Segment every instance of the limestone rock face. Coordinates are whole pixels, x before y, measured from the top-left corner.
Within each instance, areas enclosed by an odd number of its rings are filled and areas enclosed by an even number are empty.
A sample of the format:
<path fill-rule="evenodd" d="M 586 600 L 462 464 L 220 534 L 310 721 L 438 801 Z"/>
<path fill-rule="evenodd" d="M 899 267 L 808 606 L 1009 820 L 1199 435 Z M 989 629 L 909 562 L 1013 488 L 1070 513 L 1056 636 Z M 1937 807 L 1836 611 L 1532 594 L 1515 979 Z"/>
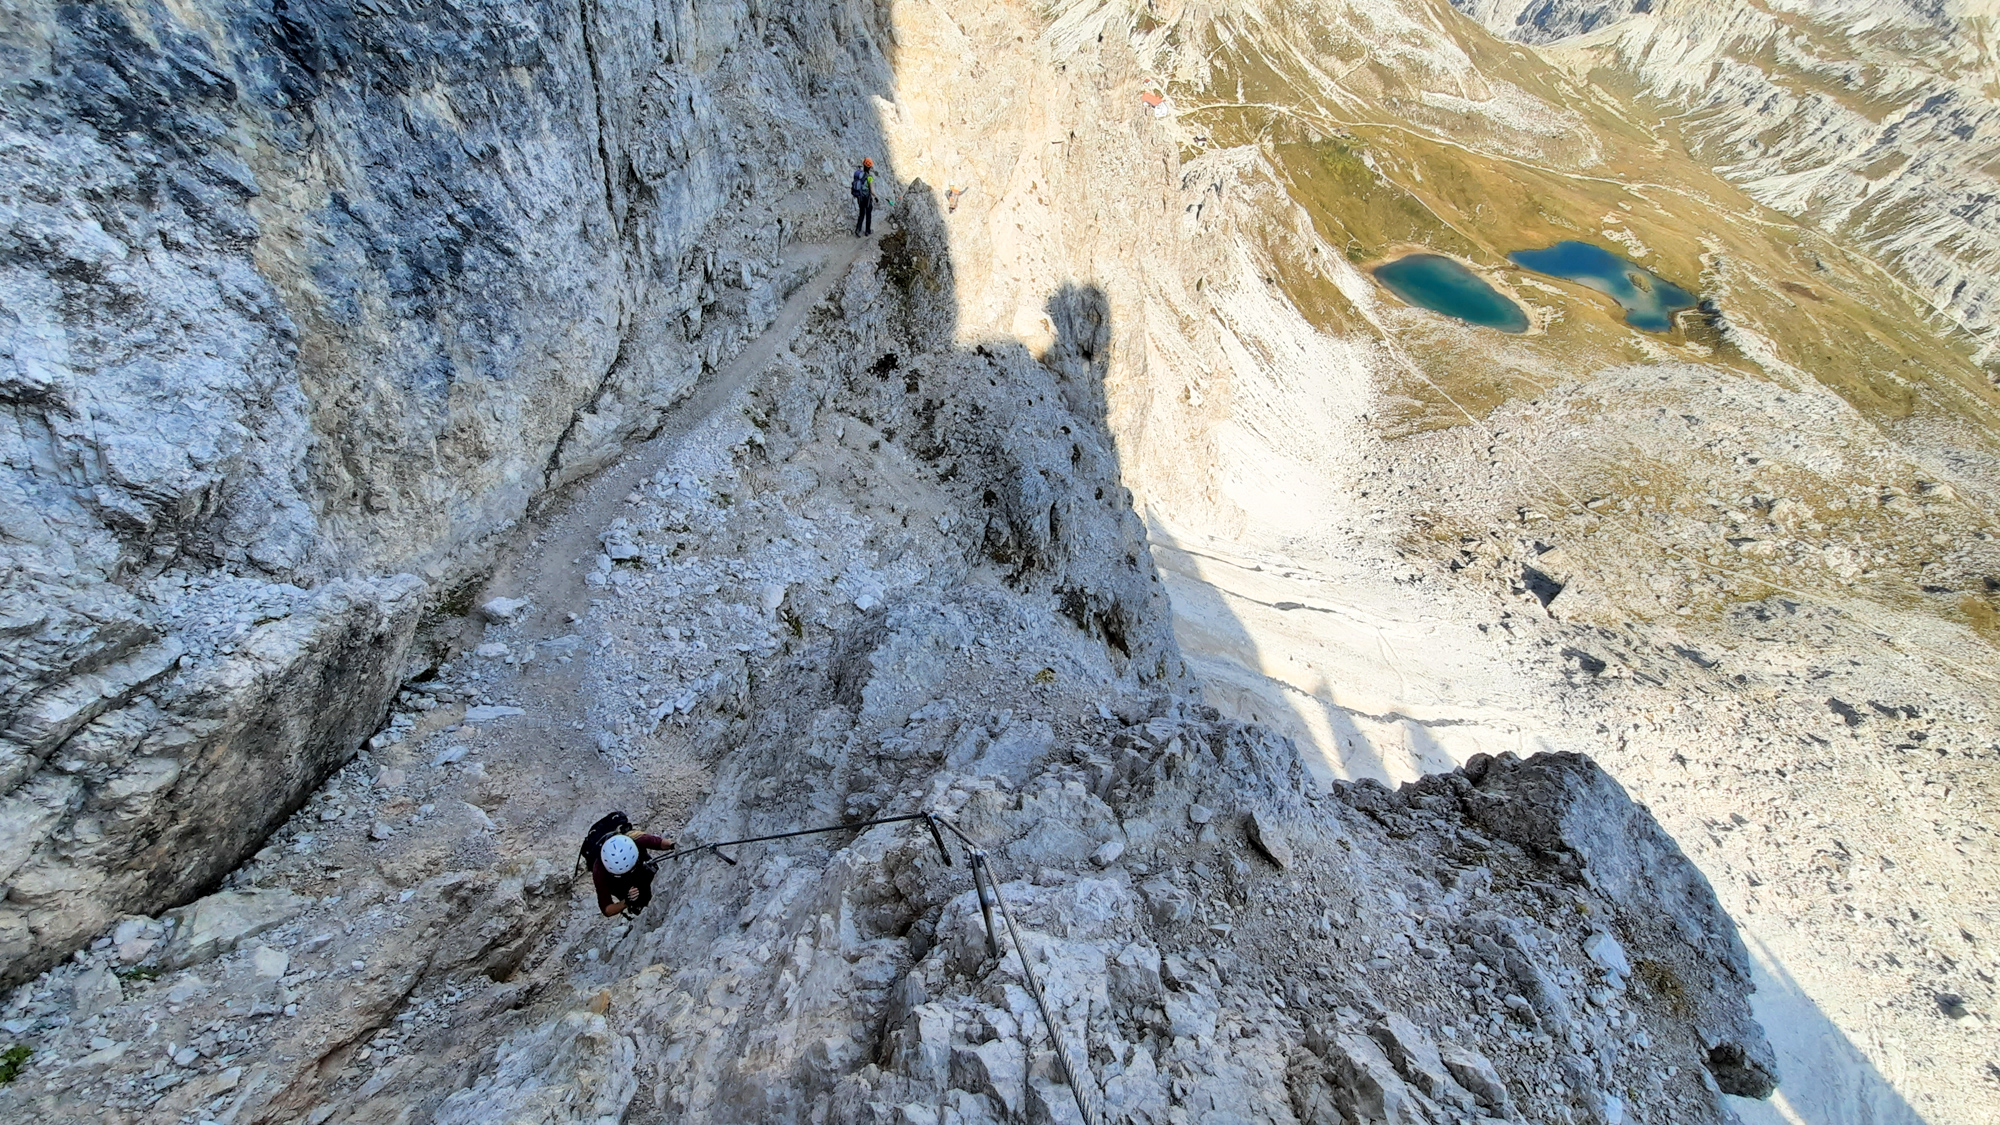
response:
<path fill-rule="evenodd" d="M 1641 809 L 1580 764 L 1503 759 L 1405 788 L 1313 785 L 1292 743 L 1196 699 L 1109 422 L 1113 360 L 1162 343 L 1090 278 L 1008 233 L 1041 222 L 1021 207 L 986 215 L 984 261 L 1024 261 L 1006 291 L 962 293 L 949 220 L 963 192 L 900 181 L 878 243 L 837 245 L 840 165 L 897 106 L 884 8 L 788 3 L 571 9 L 521 0 L 357 13 L 336 4 L 199 1 L 165 9 L 25 9 L 6 125 L 19 148 L 0 291 L 15 330 L 17 448 L 7 462 L 9 579 L 0 950 L 16 979 L 84 947 L 64 1002 L 23 990 L 43 1042 L 93 1042 L 73 1017 L 138 1028 L 152 1003 L 199 1042 L 119 1063 L 116 1042 L 77 1073 L 0 1092 L 8 1105 L 255 1120 L 357 1120 L 1060 1121 L 1077 1097 L 1135 1121 L 1521 1119 L 1509 1088 L 1547 1092 L 1550 1119 L 1616 1125 L 1628 1090 L 1696 1125 L 1728 1119 L 1710 1084 L 1748 1091 L 1769 1074 L 1729 923 Z M 1110 12 L 1079 5 L 1041 40 L 1019 11 L 927 12 L 908 32 L 1036 44 L 1047 104 L 1108 84 L 1126 111 L 1006 136 L 980 181 L 1063 198 L 1051 166 L 1178 172 L 1176 138 L 1137 110 L 1136 5 Z M 680 460 L 633 476 L 624 515 L 553 535 L 587 574 L 488 612 L 483 641 L 400 694 L 425 602 L 460 606 L 493 538 L 545 493 L 618 461 L 678 398 L 742 366 L 746 383 L 701 416 Z M 693 843 L 922 808 L 945 814 L 992 858 L 1010 927 L 990 930 L 955 837 L 950 864 L 915 823 L 683 857 L 660 873 L 656 906 L 609 925 L 570 875 L 572 822 L 635 770 L 629 796 Z M 1636 880 L 1666 879 L 1692 927 L 1635 920 Z M 128 918 L 185 902 L 167 942 Z M 125 952 L 167 977 L 118 987 Z M 961 44 L 930 64 L 969 73 L 979 53 Z M 1067 1089 L 1048 1043 L 1084 1064 Z"/>
<path fill-rule="evenodd" d="M 1541 45 L 1555 42 L 1617 24 L 1631 15 L 1652 10 L 1655 0 L 1453 0 L 1453 5 L 1500 36 L 1520 42 Z"/>
<path fill-rule="evenodd" d="M 31 3 L 6 17 L 0 139 L 0 398 L 11 419 L 0 444 L 0 881 L 0 981 L 33 973 L 118 910 L 171 907 L 228 870 L 381 720 L 420 606 L 487 566 L 492 539 L 549 488 L 596 470 L 657 423 L 658 413 L 764 327 L 809 262 L 783 258 L 780 245 L 828 218 L 830 193 L 795 192 L 830 171 L 834 140 L 817 126 L 718 102 L 720 90 L 769 89 L 718 66 L 744 36 L 780 33 L 795 54 L 840 60 L 843 40 L 868 43 L 868 22 L 843 12 L 652 4 L 577 10 L 534 0 L 491 0 L 364 15 L 343 4 L 202 0 L 131 8 Z M 849 60 L 829 69 L 821 97 L 848 118 L 879 76 Z M 707 238 L 713 220 L 755 197 L 762 219 Z M 107 880 L 121 887 L 101 909 L 86 902 Z M 743 160 L 739 139 L 754 128 L 757 160 Z M 208 789 L 227 774 L 251 789 Z M 312 626 L 265 628 L 272 615 Z"/>
<path fill-rule="evenodd" d="M 685 344 L 626 360 L 686 369 L 609 374 L 628 321 L 649 299 L 693 296 L 709 267 L 680 261 L 708 217 L 728 200 L 729 153 L 694 67 L 710 41 L 732 37 L 741 12 L 669 21 L 656 42 L 653 13 L 619 9 L 580 23 L 566 8 L 506 0 L 364 20 L 340 5 L 216 2 L 188 10 L 32 8 L 10 29 L 28 66 L 10 76 L 8 189 L 14 245 L 7 276 L 12 402 L 45 438 L 43 462 L 8 459 L 45 514 L 73 508 L 71 542 L 97 524 L 96 566 L 156 567 L 178 554 L 239 564 L 267 574 L 319 573 L 334 559 L 421 569 L 515 516 L 540 487 L 576 412 L 629 378 L 671 396 L 694 374 Z"/>
<path fill-rule="evenodd" d="M 1725 1092 L 1768 1093 L 1775 1074 L 1738 965 L 1714 951 L 1742 948 L 1705 884 L 1646 815 L 1586 760 L 1562 754 L 1492 760 L 1390 791 L 1370 781 L 1317 792 L 1291 747 L 1253 729 L 1180 713 L 1132 728 L 1084 723 L 1075 752 L 1011 779 L 946 764 L 925 780 L 937 806 L 987 847 L 1022 943 L 1002 926 L 995 962 L 976 896 L 920 828 L 872 829 L 830 855 L 801 850 L 745 858 L 741 869 L 676 864 L 664 889 L 669 912 L 621 944 L 604 975 L 615 1027 L 577 1009 L 520 1031 L 498 1049 L 495 1067 L 438 1106 L 439 1121 L 480 1121 L 523 1098 L 563 1121 L 626 1112 L 645 1087 L 686 1115 L 712 1121 L 808 1121 L 815 1105 L 876 1106 L 868 1120 L 907 1120 L 910 1106 L 958 1105 L 961 1120 L 1074 1119 L 1074 1094 L 1059 1082 L 1049 1038 L 1014 952 L 1026 954 L 1073 1060 L 1089 1058 L 1082 1097 L 1105 1112 L 1142 1119 L 1171 1104 L 1253 1120 L 1434 1122 L 1471 1114 L 1505 1120 L 1619 1121 L 1629 1090 L 1676 1099 L 1675 1121 L 1729 1120 L 1703 1071 Z M 1242 834 L 1223 835 L 1178 815 L 1195 796 L 1287 824 L 1297 863 L 1280 871 Z M 755 798 L 732 786 L 696 813 L 695 825 L 768 823 L 801 795 Z M 1104 866 L 1065 846 L 1050 824 L 1120 825 L 1136 848 Z M 1091 788 L 1089 765 L 1099 742 L 1138 746 L 1142 763 L 1114 787 Z M 1148 911 L 1140 874 L 1200 890 L 1199 915 L 1179 917 Z M 1645 968 L 1631 985 L 1612 979 L 1589 951 L 1610 926 Z M 899 774 L 905 785 L 943 758 L 949 727 L 933 707 L 903 737 L 936 745 Z M 1663 879 L 1670 909 L 1694 925 L 1655 924 L 1638 879 Z M 642 1070 L 647 1042 L 691 1044 Z M 1508 1088 L 1564 1092 L 1524 1111 Z M 753 752 L 733 765 L 754 774 L 786 768 Z M 1512 819 L 1502 807 L 1532 802 L 1551 808 Z"/>
<path fill-rule="evenodd" d="M 420 613 L 423 584 L 408 576 L 372 582 L 333 581 L 310 593 L 293 588 L 291 604 L 264 610 L 284 615 L 248 629 L 223 652 L 198 639 L 200 658 L 186 656 L 145 695 L 109 689 L 96 700 L 96 714 L 47 750 L 47 762 L 23 756 L 34 769 L 0 805 L 0 863 L 8 894 L 0 906 L 0 954 L 14 978 L 39 970 L 122 914 L 147 912 L 194 896 L 220 879 L 368 737 L 397 681 Z M 116 686 L 127 678 L 100 675 L 85 679 Z"/>
<path fill-rule="evenodd" d="M 1651 948 L 1674 951 L 1676 957 L 1649 962 L 1647 974 L 1717 982 L 1719 988 L 1695 990 L 1688 1000 L 1711 1047 L 1710 1067 L 1725 1093 L 1764 1098 L 1776 1087 L 1776 1064 L 1769 1045 L 1744 1006 L 1727 998 L 1751 991 L 1751 966 L 1744 945 L 1705 877 L 1645 811 L 1602 769 L 1583 755 L 1559 753 L 1518 761 L 1511 756 L 1473 758 L 1463 770 L 1475 787 L 1461 797 L 1465 808 L 1484 830 L 1568 868 L 1612 903 L 1625 925 L 1648 936 Z M 1630 972 L 1625 952 L 1609 934 L 1597 934 L 1584 950 L 1614 980 Z M 1438 788 L 1427 779 L 1417 788 Z"/>

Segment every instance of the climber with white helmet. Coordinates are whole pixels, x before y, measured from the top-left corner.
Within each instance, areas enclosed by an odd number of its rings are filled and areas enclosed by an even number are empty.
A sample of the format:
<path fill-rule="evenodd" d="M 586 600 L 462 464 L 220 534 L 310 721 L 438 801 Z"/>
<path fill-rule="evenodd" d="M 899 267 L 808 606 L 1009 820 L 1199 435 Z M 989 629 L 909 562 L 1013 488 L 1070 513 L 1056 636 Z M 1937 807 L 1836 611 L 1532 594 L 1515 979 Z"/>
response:
<path fill-rule="evenodd" d="M 609 917 L 642 911 L 650 901 L 655 862 L 646 852 L 673 850 L 675 841 L 656 835 L 637 831 L 623 812 L 613 812 L 598 820 L 587 833 L 579 855 L 579 865 L 588 864 L 602 913 Z"/>

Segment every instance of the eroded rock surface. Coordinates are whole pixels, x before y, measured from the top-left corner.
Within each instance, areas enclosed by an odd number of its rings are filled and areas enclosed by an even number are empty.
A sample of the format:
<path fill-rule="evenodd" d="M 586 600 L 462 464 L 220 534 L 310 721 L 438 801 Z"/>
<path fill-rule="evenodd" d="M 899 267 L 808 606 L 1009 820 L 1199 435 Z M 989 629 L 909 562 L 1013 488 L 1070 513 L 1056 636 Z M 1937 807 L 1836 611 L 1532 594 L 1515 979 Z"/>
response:
<path fill-rule="evenodd" d="M 1268 1121 L 1620 1120 L 1629 1101 L 1668 1121 L 1728 1120 L 1714 1089 L 1769 1093 L 1769 1049 L 1747 1011 L 1745 967 L 1712 951 L 1735 940 L 1708 898 L 1685 916 L 1593 886 L 1574 865 L 1481 834 L 1499 778 L 1603 810 L 1607 779 L 1586 762 L 1557 756 L 1487 761 L 1394 794 L 1371 783 L 1318 794 L 1287 746 L 1245 728 L 1172 714 L 1130 728 L 1092 716 L 1064 727 L 1074 747 L 1021 784 L 944 773 L 928 779 L 927 797 L 987 846 L 1069 1052 L 1091 1062 L 1086 1094 L 1118 1120 L 1159 1121 L 1217 1113 Z M 710 1120 L 927 1120 L 943 1106 L 960 1121 L 1075 1118 L 1036 1008 L 1011 951 L 996 963 L 962 865 L 946 868 L 922 828 L 875 829 L 830 857 L 794 850 L 678 874 L 675 908 L 620 942 L 608 967 L 586 973 L 609 989 L 608 1018 L 580 1010 L 519 1034 L 500 1050 L 500 1067 L 442 1103 L 438 1120 L 481 1121 L 526 1097 L 579 1121 L 604 1112 Z M 1706 885 L 1657 830 L 1610 849 L 1573 820 L 1555 844 L 1605 867 L 1648 867 L 1687 886 Z M 1281 871 L 1254 848 L 1241 823 L 1250 814 L 1286 826 L 1301 862 Z M 1603 967 L 1588 950 L 1613 935 L 1642 969 L 1629 979 Z M 1225 821 L 1190 826 L 1184 811 L 1194 799 L 1239 811 Z M 931 713 L 902 734 L 945 750 L 941 717 Z M 1127 843 L 1125 857 L 1102 869 L 1087 858 L 1104 837 Z"/>
<path fill-rule="evenodd" d="M 1744 1000 L 1751 971 L 1727 914 L 1650 815 L 1583 758 L 1484 758 L 1407 787 L 1314 787 L 1282 739 L 1208 711 L 1192 691 L 1128 485 L 1228 508 L 1255 490 L 1206 468 L 1245 434 L 1325 458 L 1248 482 L 1299 485 L 1279 503 L 1319 512 L 1309 473 L 1376 450 L 1334 405 L 1387 339 L 1319 332 L 1286 303 L 1312 291 L 1333 320 L 1370 306 L 1366 281 L 1283 195 L 1280 169 L 1253 143 L 1224 148 L 1142 95 L 1167 80 L 1192 105 L 1205 13 L 1181 6 L 1064 4 L 1053 10 L 772 6 L 564 10 L 513 2 L 390 14 L 217 5 L 22 16 L 35 60 L 11 98 L 18 253 L 3 266 L 16 365 L 11 589 L 0 919 L 20 977 L 82 950 L 14 993 L 5 1026 L 37 1053 L 3 1102 L 22 1115 L 234 1120 L 1067 1120 L 1071 1109 L 1009 935 L 995 964 L 964 876 L 913 826 L 673 862 L 655 911 L 610 925 L 566 877 L 577 830 L 611 803 L 693 842 L 863 815 L 940 808 L 987 847 L 1091 1096 L 1128 1120 L 1724 1120 L 1717 1092 L 1759 1096 L 1778 1075 Z M 1477 65 L 1432 18 L 1348 5 L 1342 33 L 1427 65 L 1343 70 L 1341 94 L 1509 154 L 1597 168 L 1587 123 Z M 1861 559 L 1775 533 L 1810 517 L 1717 499 L 1713 538 L 1755 563 L 1860 571 Z M 1456 540 L 1456 570 L 1566 583 L 1571 572 L 1527 508 L 1505 538 Z M 1668 656 L 1578 624 L 1559 647 L 1571 685 L 1655 674 Z M 879 243 L 845 241 L 844 163 L 872 152 L 883 172 Z M 215 885 L 304 903 L 194 941 Z M 1401 547 L 1381 564 L 1417 603 L 1437 587 Z M 1599 390 L 1632 405 L 1626 386 L 1696 369 L 1632 364 Z M 1430 479 L 1377 457 L 1356 494 Z M 1681 557 L 1656 567 L 1665 613 L 1689 600 Z M 1983 1017 L 1972 985 L 1935 1001 L 1938 1023 Z M 1280 587 L 1265 608 L 1316 622 L 1336 612 Z M 1909 715 L 1840 688 L 1870 733 Z M 504 529 L 559 485 L 578 487 L 499 549 Z M 1362 730 L 1423 725 L 1380 709 L 1343 715 Z M 1514 403 L 1491 416 L 1523 431 L 1559 426 Z M 1268 408 L 1204 431 L 1230 400 Z M 1957 554 L 1932 578 L 1978 581 Z"/>
<path fill-rule="evenodd" d="M 929 187 L 905 184 L 901 216 L 740 395 L 577 493 L 489 593 L 530 602 L 403 686 L 388 726 L 230 879 L 231 892 L 311 896 L 306 910 L 200 965 L 170 970 L 145 918 L 113 925 L 81 960 L 18 991 L 10 1014 L 38 1046 L 31 1068 L 0 1099 L 59 1122 L 100 1108 L 147 1119 L 192 1114 L 243 1121 L 548 1120 L 938 1121 L 1071 1120 L 1074 1111 L 1021 968 L 1025 951 L 1093 1103 L 1129 1121 L 1401 1119 L 1621 1121 L 1628 1102 L 1667 1122 L 1725 1120 L 1706 1062 L 1715 1034 L 1762 1059 L 1722 915 L 1696 913 L 1700 938 L 1631 918 L 1610 874 L 1642 869 L 1695 893 L 1703 884 L 1612 783 L 1581 760 L 1500 761 L 1394 792 L 1373 784 L 1320 789 L 1287 740 L 1220 717 L 1191 698 L 1158 582 L 1095 397 L 1108 366 L 1102 295 L 1074 286 L 1047 299 L 1062 338 L 1040 356 L 997 341 L 962 347 L 951 332 L 954 276 Z M 601 919 L 585 883 L 567 883 L 576 834 L 610 802 L 693 845 L 812 824 L 935 809 L 989 852 L 1009 917 L 995 961 L 958 841 L 949 866 L 919 824 L 734 849 L 664 860 L 656 906 L 630 922 Z M 1502 815 L 1502 779 L 1551 809 Z M 1623 817 L 1637 832 L 1593 834 L 1595 814 Z M 1607 937 L 1627 953 L 1629 974 L 1605 967 Z M 1700 994 L 1712 1031 L 1685 1015 Z M 597 561 L 607 537 L 629 558 Z M 125 967 L 120 1000 L 100 987 Z"/>
<path fill-rule="evenodd" d="M 158 658 L 144 656 L 68 681 L 34 713 L 17 719 L 11 734 L 40 719 L 42 733 L 18 759 L 16 787 L 0 806 L 0 867 L 8 892 L 0 907 L 0 951 L 15 978 L 52 961 L 125 913 L 156 911 L 215 885 L 367 738 L 378 722 L 376 709 L 393 692 L 421 610 L 422 583 L 406 577 L 372 582 L 337 580 L 311 591 L 250 583 L 256 601 L 238 608 L 225 594 L 161 584 L 166 619 L 188 626 L 161 643 Z"/>
<path fill-rule="evenodd" d="M 797 191 L 830 176 L 836 146 L 884 81 L 865 11 L 654 6 L 577 10 L 522 0 L 356 12 L 343 5 L 216 2 L 187 6 L 26 6 L 6 16 L 0 176 L 0 397 L 6 405 L 0 598 L 9 655 L 0 677 L 0 814 L 0 980 L 17 981 L 47 966 L 121 910 L 158 911 L 211 887 L 375 729 L 405 666 L 416 618 L 491 565 L 494 540 L 540 495 L 598 469 L 659 424 L 660 412 L 769 324 L 784 296 L 819 264 L 811 240 L 832 230 L 833 193 Z M 834 129 L 798 110 L 802 79 Z M 819 59 L 809 80 L 786 60 Z"/>

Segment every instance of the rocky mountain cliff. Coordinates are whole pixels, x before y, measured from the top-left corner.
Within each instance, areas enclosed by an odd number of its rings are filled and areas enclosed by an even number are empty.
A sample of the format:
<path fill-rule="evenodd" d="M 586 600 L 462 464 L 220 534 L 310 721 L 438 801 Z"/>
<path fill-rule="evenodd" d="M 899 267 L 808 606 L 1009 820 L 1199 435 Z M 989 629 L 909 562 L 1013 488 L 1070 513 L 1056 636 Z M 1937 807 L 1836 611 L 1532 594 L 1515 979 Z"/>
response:
<path fill-rule="evenodd" d="M 9 1016 L 34 1031 L 34 1063 L 0 1098 L 56 1122 L 90 1118 L 351 1121 L 631 1120 L 924 1122 L 1258 1120 L 1727 1121 L 1723 1094 L 1768 1095 L 1776 1068 L 1747 1004 L 1750 963 L 1705 879 L 1619 786 L 1581 756 L 1485 759 L 1406 789 L 1313 782 L 1293 744 L 1191 700 L 1157 574 L 1125 491 L 1101 399 L 1115 340 L 1103 294 L 1078 286 L 1048 296 L 1049 348 L 957 343 L 954 261 L 935 192 L 914 182 L 867 255 L 834 254 L 777 318 L 783 348 L 724 365 L 735 394 L 670 413 L 664 434 L 554 506 L 495 577 L 474 644 L 404 685 L 393 721 L 217 893 L 163 919 L 128 918 L 75 961 L 19 990 Z M 632 921 L 606 922 L 567 879 L 571 840 L 607 801 L 680 834 L 685 855 L 664 860 L 657 905 Z M 701 853 L 702 842 L 915 810 L 948 818 L 945 850 L 917 824 Z M 1001 914 L 989 943 L 965 839 L 993 865 Z"/>
<path fill-rule="evenodd" d="M 1581 35 L 1625 21 L 1628 17 L 1656 10 L 1654 0 L 1575 0 L 1568 2 L 1556 0 L 1454 0 L 1454 6 L 1499 36 L 1525 43 L 1544 45 Z"/>
<path fill-rule="evenodd" d="M 7 14 L 2 308 L 9 318 L 7 783 L 0 833 L 6 1034 L 31 1052 L 0 1104 L 53 1120 L 759 1120 L 960 1123 L 1007 1120 L 1720 1122 L 1785 1076 L 1748 998 L 1778 960 L 1738 938 L 1737 826 L 1702 782 L 1726 769 L 1819 779 L 1801 746 L 1918 721 L 1915 671 L 1875 693 L 1835 653 L 1979 643 L 1992 461 L 1966 343 L 1893 322 L 1910 297 L 1846 253 L 1848 227 L 1787 242 L 1754 202 L 1570 63 L 1672 11 L 1482 7 L 1482 18 L 1569 37 L 1548 58 L 1488 38 L 1444 4 L 587 5 L 26 5 Z M 1500 278 L 1535 321 L 1519 339 L 1467 335 L 1380 297 L 1362 266 L 1408 247 L 1448 252 L 1493 275 L 1513 239 L 1606 238 L 1711 298 L 1700 326 L 1648 339 L 1557 286 Z M 992 858 L 1009 912 L 989 945 L 964 845 L 909 824 L 666 860 L 654 910 L 611 924 L 569 871 L 583 826 L 613 805 L 687 844 L 925 809 L 946 816 Z M 1915 790 L 1982 794 L 1977 655 L 1920 702 L 1936 765 L 1899 759 Z M 1928 983 L 1985 964 L 1912 920 L 1897 970 Z M 846 167 L 870 154 L 884 183 L 874 237 L 849 238 Z M 1943 902 L 1989 840 L 1945 834 L 1918 861 Z M 1796 664 L 1706 656 L 1707 628 L 1726 638 L 1796 629 Z M 1893 617 L 1840 600 L 1878 573 L 1895 576 Z M 1502 687 L 1479 662 L 1502 642 L 1532 650 Z M 1799 906 L 1808 939 L 1859 925 Z M 1989 924 L 1946 912 L 1972 945 Z M 1714 751 L 1709 718 L 1743 725 Z"/>
<path fill-rule="evenodd" d="M 601 466 L 771 318 L 788 276 L 779 247 L 825 201 L 796 191 L 829 176 L 826 124 L 765 116 L 746 134 L 718 109 L 737 81 L 711 82 L 723 48 L 768 21 L 744 9 L 576 12 L 543 4 L 406 5 L 362 14 L 345 6 L 19 7 L 6 16 L 5 311 L 7 362 L 7 673 L 0 950 L 8 980 L 40 969 L 122 910 L 157 910 L 214 883 L 372 731 L 400 678 L 417 619 L 491 564 L 490 540 L 550 489 Z M 783 46 L 742 73 L 810 84 L 849 128 L 888 76 L 868 53 L 849 59 L 862 10 L 783 16 Z M 812 159 L 779 167 L 765 158 L 785 138 Z"/>
<path fill-rule="evenodd" d="M 1958 1121 L 1984 1097 L 1993 857 L 1995 632 L 2000 576 L 1993 437 L 2000 398 L 1973 342 L 1853 243 L 1770 210 L 1683 144 L 1678 108 L 1648 98 L 1614 62 L 1563 46 L 1533 50 L 1492 39 L 1444 4 L 1312 4 L 1216 13 L 1204 70 L 1176 95 L 1206 196 L 1188 199 L 1198 239 L 1239 248 L 1234 262 L 1206 265 L 1193 307 L 1235 333 L 1213 360 L 1161 340 L 1151 354 L 1182 402 L 1155 401 L 1143 432 L 1209 441 L 1168 486 L 1140 482 L 1184 652 L 1214 706 L 1294 735 L 1333 776 L 1408 781 L 1488 752 L 1587 751 L 1652 808 L 1704 870 L 1757 953 L 1760 1014 L 1790 1079 L 1769 1105 L 1736 1104 L 1745 1121 Z M 1584 240 L 1701 292 L 1706 314 L 1665 333 L 1636 332 L 1601 293 L 1513 265 L 1511 251 Z M 1454 259 L 1531 318 L 1520 335 L 1475 328 L 1386 294 L 1370 270 L 1415 249 Z"/>

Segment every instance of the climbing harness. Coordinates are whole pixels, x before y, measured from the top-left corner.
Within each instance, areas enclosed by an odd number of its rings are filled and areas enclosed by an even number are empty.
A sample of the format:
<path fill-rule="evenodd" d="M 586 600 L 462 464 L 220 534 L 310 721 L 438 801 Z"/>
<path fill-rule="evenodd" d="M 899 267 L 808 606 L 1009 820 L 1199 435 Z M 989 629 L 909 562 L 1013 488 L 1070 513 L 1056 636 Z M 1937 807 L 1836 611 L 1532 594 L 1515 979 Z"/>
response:
<path fill-rule="evenodd" d="M 989 952 L 997 962 L 1004 956 L 993 917 L 997 909 L 1023 971 L 1023 978 L 1048 1031 L 1062 1075 L 1073 1096 L 1084 1125 L 1097 1125 L 1103 1117 L 1096 1107 L 1097 1094 L 1086 1089 L 1057 1023 L 1052 1017 L 1039 980 L 992 869 L 987 852 L 949 820 L 936 813 L 925 812 L 874 819 L 710 843 L 662 855 L 658 859 L 679 859 L 710 851 L 733 867 L 740 861 L 719 849 L 761 842 L 917 821 L 924 821 L 947 867 L 955 865 L 942 833 L 949 832 L 966 847 L 975 891 L 984 921 Z"/>

